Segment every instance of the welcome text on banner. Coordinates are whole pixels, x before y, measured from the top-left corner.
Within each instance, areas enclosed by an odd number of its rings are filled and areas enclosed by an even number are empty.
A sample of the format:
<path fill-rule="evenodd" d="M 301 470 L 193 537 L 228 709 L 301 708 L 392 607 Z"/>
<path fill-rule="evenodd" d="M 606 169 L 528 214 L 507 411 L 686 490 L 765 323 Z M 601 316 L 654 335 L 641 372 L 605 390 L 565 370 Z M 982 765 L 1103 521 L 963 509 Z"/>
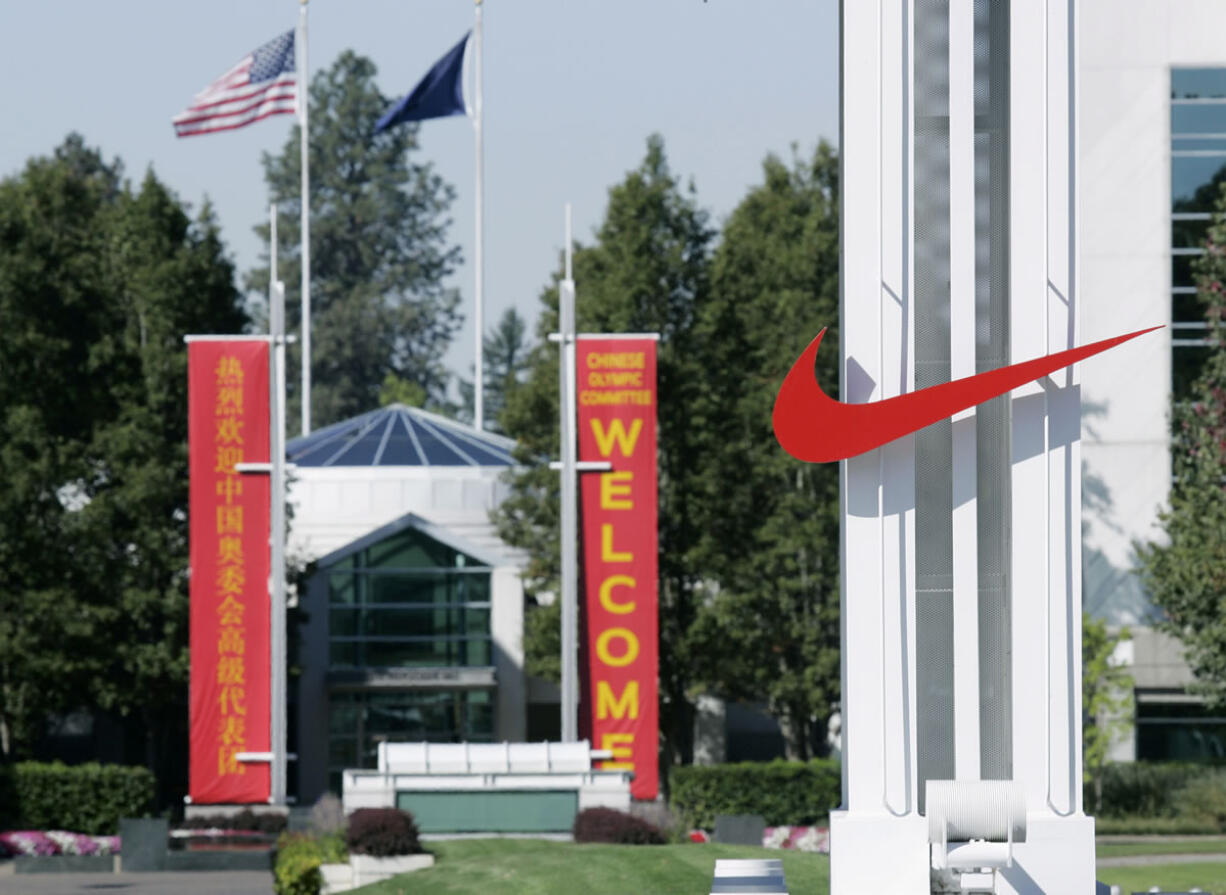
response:
<path fill-rule="evenodd" d="M 613 757 L 597 764 L 604 769 L 633 771 L 631 794 L 636 799 L 655 799 L 658 789 L 658 707 L 657 696 L 658 642 L 656 396 L 656 341 L 646 338 L 593 337 L 577 341 L 578 455 L 579 461 L 611 461 L 612 471 L 586 474 L 581 481 L 585 635 L 582 649 L 587 663 L 582 719 L 596 749 L 611 750 Z"/>

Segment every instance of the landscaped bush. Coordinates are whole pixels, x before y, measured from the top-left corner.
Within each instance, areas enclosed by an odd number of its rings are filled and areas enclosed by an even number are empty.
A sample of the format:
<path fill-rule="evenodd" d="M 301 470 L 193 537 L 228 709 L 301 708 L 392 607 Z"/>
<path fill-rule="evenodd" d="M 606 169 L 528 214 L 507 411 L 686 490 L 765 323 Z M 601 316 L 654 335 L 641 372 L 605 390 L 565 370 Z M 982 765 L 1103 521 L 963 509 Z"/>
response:
<path fill-rule="evenodd" d="M 274 871 L 274 892 L 278 895 L 318 895 L 322 884 L 322 878 L 319 868 L 324 861 L 318 842 L 313 837 L 302 834 L 284 834 L 278 839 Z"/>
<path fill-rule="evenodd" d="M 631 845 L 656 845 L 665 843 L 665 837 L 659 829 L 645 820 L 610 808 L 595 807 L 577 813 L 572 829 L 574 841 L 581 843 L 605 843 Z"/>
<path fill-rule="evenodd" d="M 671 805 L 688 827 L 714 829 L 716 815 L 758 814 L 762 816 L 768 826 L 803 826 L 826 821 L 829 810 L 841 802 L 841 772 L 838 762 L 818 759 L 807 762 L 774 761 L 767 763 L 745 763 L 708 766 L 680 766 L 670 770 Z"/>
<path fill-rule="evenodd" d="M 1220 832 L 1226 825 L 1226 771 L 1215 769 L 1190 780 L 1173 796 L 1177 814 L 1180 818 L 1191 819 L 1201 819 L 1213 827 L 1213 832 Z"/>
<path fill-rule="evenodd" d="M 350 852 L 378 857 L 423 853 L 419 840 L 418 830 L 410 814 L 396 808 L 366 808 L 356 810 L 350 815 L 346 839 Z"/>
<path fill-rule="evenodd" d="M 20 762 L 0 769 L 0 805 L 0 828 L 35 830 L 70 830 L 93 835 L 117 833 L 120 817 L 140 817 L 149 809 L 154 795 L 155 779 L 147 768 L 92 763 L 72 766 L 59 763 Z"/>
<path fill-rule="evenodd" d="M 1102 817 L 1172 817 L 1180 813 L 1176 795 L 1192 782 L 1213 773 L 1213 769 L 1202 765 L 1183 763 L 1120 762 L 1107 765 L 1100 773 L 1102 798 L 1101 805 L 1096 804 L 1093 782 L 1086 784 L 1084 795 L 1085 812 Z"/>

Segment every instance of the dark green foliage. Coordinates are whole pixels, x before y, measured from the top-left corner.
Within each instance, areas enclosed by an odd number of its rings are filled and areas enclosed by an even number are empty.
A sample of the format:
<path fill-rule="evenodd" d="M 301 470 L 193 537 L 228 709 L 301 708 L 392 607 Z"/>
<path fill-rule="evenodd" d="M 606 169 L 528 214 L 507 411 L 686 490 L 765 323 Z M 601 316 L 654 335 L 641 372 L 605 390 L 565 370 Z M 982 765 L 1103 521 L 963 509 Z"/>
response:
<path fill-rule="evenodd" d="M 376 66 L 369 59 L 345 50 L 327 70 L 316 73 L 310 87 L 311 318 L 312 326 L 312 427 L 317 428 L 378 407 L 385 382 L 413 384 L 431 403 L 441 401 L 448 381 L 442 358 L 459 323 L 458 295 L 442 283 L 460 261 L 459 249 L 448 243 L 449 209 L 455 193 L 426 162 L 416 161 L 417 125 L 404 125 L 376 135 L 372 125 L 391 102 L 375 85 Z M 279 276 L 286 284 L 287 329 L 296 331 L 300 322 L 300 128 L 295 126 L 281 153 L 262 157 L 270 199 L 278 205 Z M 300 375 L 287 378 L 290 400 L 289 427 L 295 433 L 300 419 Z M 267 294 L 268 268 L 252 270 L 245 279 L 252 292 Z M 301 345 L 290 346 L 290 371 L 301 366 Z M 267 245 L 268 225 L 262 221 L 255 229 Z"/>
<path fill-rule="evenodd" d="M 112 835 L 118 832 L 120 817 L 143 817 L 153 801 L 155 783 L 152 773 L 146 768 L 92 763 L 72 766 L 56 763 L 21 762 L 10 766 L 0 766 L 0 829 L 65 830 L 93 835 Z"/>
<path fill-rule="evenodd" d="M 186 744 L 188 502 L 185 333 L 239 333 L 247 321 L 209 206 L 196 217 L 149 171 L 136 189 L 123 180 L 119 162 L 109 163 L 74 134 L 50 157 L 32 159 L 21 174 L 0 182 L 0 448 L 0 755 L 28 757 L 48 715 L 84 706 L 117 714 L 144 744 L 146 761 L 162 775 Z"/>
<path fill-rule="evenodd" d="M 839 545 L 838 464 L 804 464 L 784 454 L 772 434 L 771 415 L 778 386 L 798 354 L 823 327 L 828 327 L 818 358 L 817 378 L 829 395 L 838 391 L 838 159 L 833 149 L 823 142 L 811 158 L 794 157 L 790 167 L 772 155 L 764 163 L 764 182 L 745 197 L 726 222 L 712 265 L 712 298 L 699 316 L 702 386 L 691 412 L 701 467 L 690 502 L 703 534 L 690 562 L 712 586 L 689 637 L 695 676 L 726 699 L 764 700 L 782 728 L 789 758 L 804 759 L 826 751 L 825 726 L 839 698 Z"/>
<path fill-rule="evenodd" d="M 484 423 L 486 429 L 497 432 L 505 431 L 501 420 L 510 395 L 520 384 L 528 368 L 527 324 L 514 308 L 508 308 L 499 319 L 495 326 L 483 339 L 484 398 Z M 460 390 L 463 407 L 460 417 L 470 422 L 474 419 L 475 388 L 472 382 L 461 380 Z"/>
<path fill-rule="evenodd" d="M 1173 795 L 1172 800 L 1179 816 L 1187 818 L 1201 818 L 1216 826 L 1219 831 L 1226 828 L 1226 770 L 1214 769 L 1188 781 L 1184 786 Z"/>
<path fill-rule="evenodd" d="M 418 830 L 410 813 L 394 808 L 363 808 L 353 812 L 349 817 L 346 839 L 349 850 L 353 853 L 382 857 L 398 855 L 418 854 L 423 852 L 419 839 Z"/>
<path fill-rule="evenodd" d="M 572 830 L 574 841 L 580 843 L 603 843 L 629 845 L 663 845 L 667 841 L 660 830 L 645 820 L 611 808 L 597 807 L 579 812 L 575 818 Z"/>
<path fill-rule="evenodd" d="M 1098 815 L 1108 817 L 1139 815 L 1154 817 L 1170 817 L 1178 813 L 1177 793 L 1189 784 L 1202 779 L 1212 771 L 1203 765 L 1179 763 L 1122 762 L 1104 765 L 1100 773 L 1102 800 Z M 1085 805 L 1094 805 L 1092 788 L 1095 784 L 1086 781 Z"/>
<path fill-rule="evenodd" d="M 708 298 L 709 247 L 715 234 L 691 191 L 684 190 L 668 167 L 662 139 L 651 137 L 642 163 L 610 190 L 607 208 L 593 245 L 576 247 L 572 265 L 577 286 L 576 321 L 579 332 L 657 332 L 661 337 L 658 350 L 660 725 L 666 767 L 688 754 L 692 724 L 688 691 L 693 682 L 687 635 L 696 612 L 696 585 L 704 570 L 695 565 L 691 556 L 701 536 L 698 513 L 693 505 L 700 471 L 694 408 L 706 381 L 706 362 L 697 350 L 694 328 L 699 311 Z M 501 422 L 518 443 L 519 468 L 511 474 L 512 491 L 495 518 L 502 538 L 529 553 L 524 579 L 529 592 L 556 591 L 558 576 L 558 476 L 546 463 L 558 455 L 557 417 L 558 349 L 546 336 L 557 329 L 559 271 L 541 297 L 543 305 L 524 383 L 511 393 Z M 548 651 L 529 641 L 526 647 L 534 671 L 543 671 L 541 659 Z M 525 625 L 529 633 L 541 634 L 544 626 L 530 616 Z"/>
<path fill-rule="evenodd" d="M 1131 731 L 1134 711 L 1132 701 L 1133 679 L 1125 666 L 1114 661 L 1114 653 L 1118 644 L 1129 640 L 1131 636 L 1127 629 L 1111 634 L 1104 623 L 1083 612 L 1082 663 L 1083 740 L 1083 767 L 1087 793 L 1094 793 L 1084 801 L 1087 813 L 1099 814 L 1102 809 L 1100 781 L 1110 747 Z"/>
<path fill-rule="evenodd" d="M 1219 184 L 1214 217 L 1208 230 L 1203 253 L 1193 263 L 1198 297 L 1205 312 L 1207 345 L 1213 346 L 1192 385 L 1189 396 L 1173 404 L 1171 449 L 1173 476 L 1168 508 L 1158 516 L 1165 538 L 1136 548 L 1140 574 L 1155 604 L 1165 612 L 1162 629 L 1183 641 L 1186 659 L 1197 679 L 1196 689 L 1211 706 L 1226 703 L 1226 615 L 1221 610 L 1226 597 L 1226 323 L 1226 195 Z"/>
<path fill-rule="evenodd" d="M 841 798 L 841 772 L 839 763 L 826 759 L 815 759 L 805 762 L 779 760 L 767 763 L 741 763 L 710 766 L 689 766 L 673 768 L 671 780 L 671 806 L 690 828 L 714 829 L 716 815 L 761 814 L 768 826 L 808 825 L 826 821 L 829 811 L 839 805 Z"/>

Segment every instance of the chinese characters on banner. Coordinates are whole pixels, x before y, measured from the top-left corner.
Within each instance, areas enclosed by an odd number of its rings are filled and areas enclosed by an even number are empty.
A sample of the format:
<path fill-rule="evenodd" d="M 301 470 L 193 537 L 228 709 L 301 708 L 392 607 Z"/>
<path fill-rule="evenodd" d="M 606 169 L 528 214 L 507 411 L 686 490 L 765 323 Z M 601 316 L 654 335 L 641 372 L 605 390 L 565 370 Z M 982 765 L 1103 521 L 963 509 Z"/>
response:
<path fill-rule="evenodd" d="M 270 478 L 266 475 L 240 475 L 233 469 L 236 462 L 269 462 L 269 345 L 263 340 L 201 340 L 189 342 L 190 592 L 190 751 L 189 794 L 194 803 L 264 803 L 270 795 L 270 765 L 238 762 L 236 753 L 270 750 L 270 606 L 268 588 L 270 565 Z"/>
<path fill-rule="evenodd" d="M 658 788 L 657 751 L 658 730 L 657 680 L 658 658 L 657 567 L 656 352 L 653 338 L 579 338 L 576 353 L 578 457 L 581 461 L 610 460 L 612 471 L 586 474 L 581 478 L 585 622 L 583 653 L 587 658 L 583 721 L 596 749 L 611 750 L 613 757 L 598 764 L 603 769 L 633 771 L 631 794 L 636 799 L 655 799 Z"/>

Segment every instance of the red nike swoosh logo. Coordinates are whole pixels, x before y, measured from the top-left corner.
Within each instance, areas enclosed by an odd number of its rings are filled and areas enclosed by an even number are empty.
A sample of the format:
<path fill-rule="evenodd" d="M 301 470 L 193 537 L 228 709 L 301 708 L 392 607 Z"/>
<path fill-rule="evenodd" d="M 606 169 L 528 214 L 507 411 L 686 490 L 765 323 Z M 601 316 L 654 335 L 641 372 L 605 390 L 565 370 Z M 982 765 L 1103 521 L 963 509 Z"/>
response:
<path fill-rule="evenodd" d="M 826 328 L 816 336 L 789 371 L 777 395 L 772 418 L 776 439 L 787 453 L 805 462 L 833 462 L 862 454 L 1037 379 L 1163 326 L 1156 326 L 871 403 L 849 405 L 830 398 L 822 390 L 815 377 L 815 358 Z"/>

